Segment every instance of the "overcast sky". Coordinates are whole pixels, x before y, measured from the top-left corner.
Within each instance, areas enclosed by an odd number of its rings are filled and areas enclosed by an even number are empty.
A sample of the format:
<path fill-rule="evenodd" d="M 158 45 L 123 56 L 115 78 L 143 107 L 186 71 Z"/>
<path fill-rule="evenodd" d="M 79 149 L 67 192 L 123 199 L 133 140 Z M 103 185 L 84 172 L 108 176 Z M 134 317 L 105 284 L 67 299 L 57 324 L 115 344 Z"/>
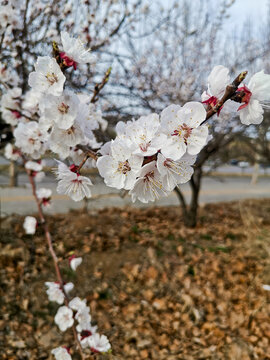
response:
<path fill-rule="evenodd" d="M 232 6 L 229 12 L 231 16 L 230 22 L 233 24 L 239 23 L 243 24 L 244 21 L 248 18 L 253 22 L 255 26 L 257 25 L 259 26 L 262 19 L 264 20 L 266 16 L 268 9 L 268 5 L 270 1 L 270 0 L 236 0 L 234 4 Z"/>

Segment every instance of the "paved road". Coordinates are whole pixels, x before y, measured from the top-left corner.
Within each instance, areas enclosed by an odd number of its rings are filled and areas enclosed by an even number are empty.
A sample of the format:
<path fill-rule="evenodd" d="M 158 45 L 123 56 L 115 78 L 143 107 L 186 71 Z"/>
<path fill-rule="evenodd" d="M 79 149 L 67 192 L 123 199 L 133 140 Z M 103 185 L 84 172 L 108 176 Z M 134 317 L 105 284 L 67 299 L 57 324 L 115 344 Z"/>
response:
<path fill-rule="evenodd" d="M 218 178 L 205 177 L 203 181 L 200 197 L 200 204 L 205 203 L 236 200 L 248 198 L 263 198 L 270 197 L 270 182 L 269 178 L 260 178 L 256 185 L 251 185 L 249 178 Z M 27 186 L 16 188 L 0 188 L 1 208 L 1 216 L 15 213 L 24 215 L 36 212 L 36 205 L 31 194 L 31 189 Z M 129 196 L 121 198 L 117 190 L 107 187 L 99 181 L 97 185 L 93 186 L 93 198 L 88 201 L 88 209 L 99 209 L 110 206 L 122 207 L 133 204 Z M 55 184 L 48 178 L 48 182 L 42 186 L 50 187 L 53 191 L 52 204 L 51 208 L 46 212 L 51 213 L 63 213 L 67 212 L 71 209 L 78 209 L 84 206 L 84 201 L 78 202 L 74 202 L 67 197 L 56 193 L 55 188 Z M 144 204 L 137 202 L 133 205 L 137 207 L 155 206 L 178 205 L 179 203 L 176 196 L 173 192 L 171 195 L 154 203 Z M 188 184 L 183 184 L 182 189 L 187 198 L 190 199 L 190 190 Z"/>

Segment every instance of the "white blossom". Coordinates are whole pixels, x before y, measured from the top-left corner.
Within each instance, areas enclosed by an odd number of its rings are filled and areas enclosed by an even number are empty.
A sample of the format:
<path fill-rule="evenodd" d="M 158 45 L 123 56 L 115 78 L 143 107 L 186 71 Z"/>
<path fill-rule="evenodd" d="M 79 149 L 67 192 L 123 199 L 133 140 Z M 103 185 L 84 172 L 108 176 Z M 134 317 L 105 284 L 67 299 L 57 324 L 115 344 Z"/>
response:
<path fill-rule="evenodd" d="M 50 198 L 52 194 L 52 190 L 47 188 L 41 188 L 36 191 L 37 195 L 38 198 L 41 199 L 48 199 Z"/>
<path fill-rule="evenodd" d="M 149 114 L 151 115 L 141 117 L 136 121 L 127 124 L 124 128 L 122 132 L 118 135 L 120 139 L 127 140 L 134 146 L 133 155 L 146 156 L 150 156 L 154 154 L 159 150 L 160 146 L 160 140 L 156 137 L 156 133 L 160 126 L 159 117 L 157 114 Z"/>
<path fill-rule="evenodd" d="M 70 267 L 71 267 L 73 271 L 76 271 L 77 267 L 82 263 L 82 258 L 80 257 L 72 256 L 69 260 Z"/>
<path fill-rule="evenodd" d="M 230 82 L 229 69 L 221 65 L 217 65 L 219 66 L 215 66 L 208 77 L 208 90 L 203 93 L 202 96 L 202 102 L 212 106 L 216 105 L 218 100 L 222 97 L 226 89 L 226 87 Z"/>
<path fill-rule="evenodd" d="M 15 146 L 19 148 L 23 152 L 27 154 L 31 155 L 32 158 L 37 159 L 44 153 L 46 149 L 44 144 L 45 144 L 48 138 L 48 133 L 44 132 L 37 122 L 33 121 L 29 121 L 28 123 L 20 123 L 17 127 L 14 132 L 15 140 Z"/>
<path fill-rule="evenodd" d="M 59 162 L 57 173 L 59 181 L 57 187 L 57 192 L 61 194 L 66 194 L 71 197 L 75 201 L 80 201 L 85 197 L 89 198 L 91 195 L 90 187 L 92 183 L 90 179 L 77 173 L 70 170 L 65 164 Z"/>
<path fill-rule="evenodd" d="M 143 160 L 141 156 L 132 155 L 132 151 L 126 144 L 122 139 L 118 139 L 111 142 L 111 155 L 107 155 L 100 157 L 97 161 L 97 167 L 101 176 L 105 178 L 104 179 L 106 185 L 119 189 L 123 188 L 129 190 L 133 187 L 139 174 Z"/>
<path fill-rule="evenodd" d="M 41 171 L 43 167 L 43 166 L 41 162 L 33 161 L 30 160 L 25 163 L 25 168 L 32 171 L 37 172 Z"/>
<path fill-rule="evenodd" d="M 86 299 L 82 300 L 78 297 L 73 298 L 69 303 L 69 306 L 72 310 L 76 311 L 80 311 L 84 309 L 86 306 Z"/>
<path fill-rule="evenodd" d="M 89 63 L 93 61 L 93 57 L 91 53 L 90 54 L 90 49 L 85 49 L 84 44 L 78 39 L 70 37 L 68 33 L 66 31 L 62 31 L 61 34 L 61 39 L 64 51 L 60 53 L 60 57 L 62 58 L 65 65 L 69 67 L 69 66 L 73 66 L 76 71 L 76 68 L 77 64 L 82 64 Z"/>
<path fill-rule="evenodd" d="M 263 287 L 262 288 L 267 291 L 270 291 L 270 285 L 265 284 L 261 286 Z"/>
<path fill-rule="evenodd" d="M 65 90 L 63 94 L 57 97 L 52 95 L 49 95 L 44 98 L 41 105 L 43 115 L 44 115 L 45 119 L 52 119 L 53 121 L 59 129 L 67 130 L 73 125 L 74 121 L 77 116 L 79 109 L 79 102 L 78 98 L 75 93 L 71 92 L 72 91 Z"/>
<path fill-rule="evenodd" d="M 48 289 L 47 288 L 46 292 L 50 301 L 56 302 L 60 305 L 64 303 L 65 296 L 58 282 L 45 282 L 45 286 L 46 285 Z M 68 283 L 64 285 L 65 292 L 68 293 L 73 289 L 74 285 L 72 283 Z"/>
<path fill-rule="evenodd" d="M 133 203 L 137 199 L 144 203 L 158 199 L 163 196 L 168 196 L 168 191 L 163 185 L 161 177 L 156 167 L 156 162 L 152 161 L 142 167 L 139 177 L 136 181 L 133 188 L 128 192 L 131 196 Z"/>
<path fill-rule="evenodd" d="M 50 206 L 50 201 L 52 194 L 52 190 L 47 188 L 41 188 L 36 191 L 36 192 L 38 199 L 41 200 L 42 204 L 42 205 L 47 207 Z"/>
<path fill-rule="evenodd" d="M 76 120 L 70 128 L 64 130 L 57 127 L 53 127 L 50 138 L 50 142 L 49 146 L 52 151 L 58 153 L 59 155 L 63 155 L 66 153 L 63 151 L 67 151 L 66 156 L 62 156 L 63 159 L 69 155 L 70 147 L 72 147 L 76 145 L 82 143 L 80 142 L 84 139 L 84 135 L 82 130 L 78 121 Z"/>
<path fill-rule="evenodd" d="M 66 306 L 61 306 L 58 310 L 56 314 L 54 319 L 60 330 L 64 332 L 65 331 L 73 325 L 74 321 L 73 317 L 73 313 L 71 309 Z"/>
<path fill-rule="evenodd" d="M 263 70 L 252 76 L 247 86 L 245 86 L 238 88 L 238 91 L 243 91 L 245 95 L 242 100 L 243 103 L 238 109 L 241 122 L 246 125 L 255 124 L 260 124 L 263 120 L 263 114 L 264 112 L 263 107 L 265 101 L 270 101 L 270 74 L 265 74 Z"/>
<path fill-rule="evenodd" d="M 72 360 L 72 358 L 67 349 L 63 347 L 60 347 L 53 349 L 51 352 L 54 356 L 56 360 Z"/>
<path fill-rule="evenodd" d="M 101 335 L 97 333 L 94 334 L 88 338 L 88 344 L 90 348 L 93 352 L 97 352 L 104 353 L 110 350 L 111 346 L 108 339 L 105 335 Z"/>
<path fill-rule="evenodd" d="M 60 96 L 62 93 L 65 80 L 66 79 L 61 70 L 55 59 L 48 56 L 38 57 L 37 61 L 35 65 L 35 72 L 30 72 L 28 83 L 35 91 L 53 95 L 56 96 Z"/>
<path fill-rule="evenodd" d="M 36 218 L 31 216 L 26 216 L 24 220 L 23 226 L 25 230 L 26 234 L 31 234 L 31 235 L 35 234 L 36 230 L 37 222 Z"/>
<path fill-rule="evenodd" d="M 164 187 L 168 190 L 171 191 L 179 184 L 185 183 L 189 181 L 194 171 L 191 165 L 193 165 L 197 157 L 186 154 L 183 157 L 176 161 L 166 158 L 160 153 L 157 159 L 157 168 L 161 176 Z"/>
<path fill-rule="evenodd" d="M 10 160 L 14 161 L 18 160 L 18 159 L 20 156 L 20 152 L 18 150 L 14 149 L 14 148 L 11 143 L 7 143 L 6 147 L 5 145 L 4 153 L 5 157 Z"/>
<path fill-rule="evenodd" d="M 205 125 L 199 126 L 206 119 L 206 112 L 202 104 L 197 102 L 189 102 L 182 107 L 175 105 L 171 105 L 162 111 L 161 116 L 161 131 L 168 137 L 161 147 L 161 151 L 164 156 L 173 160 L 178 160 L 187 152 L 191 155 L 195 155 L 199 153 L 202 148 L 206 143 L 208 135 L 208 127 Z"/>
<path fill-rule="evenodd" d="M 86 306 L 77 311 L 75 317 L 76 321 L 77 319 L 78 325 L 77 324 L 76 329 L 79 333 L 80 332 L 84 330 L 89 330 L 89 329 L 91 326 L 91 321 L 90 308 Z"/>
<path fill-rule="evenodd" d="M 25 110 L 32 114 L 38 113 L 39 107 L 39 103 L 41 100 L 43 96 L 44 95 L 40 92 L 39 92 L 34 89 L 31 89 L 25 94 L 22 105 L 23 110 Z"/>

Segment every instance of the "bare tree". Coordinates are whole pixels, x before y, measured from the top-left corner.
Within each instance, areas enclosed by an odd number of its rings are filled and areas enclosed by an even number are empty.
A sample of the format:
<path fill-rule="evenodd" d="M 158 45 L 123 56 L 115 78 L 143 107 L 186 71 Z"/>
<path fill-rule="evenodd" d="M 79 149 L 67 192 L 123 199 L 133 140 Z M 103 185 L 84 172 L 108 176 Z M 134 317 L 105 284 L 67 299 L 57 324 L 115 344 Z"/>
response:
<path fill-rule="evenodd" d="M 270 65 L 269 60 L 270 48 L 269 37 L 261 36 L 260 32 L 254 29 L 250 22 L 245 23 L 243 32 L 236 31 L 226 32 L 227 12 L 234 1 L 230 1 L 219 3 L 201 0 L 192 2 L 183 0 L 173 3 L 168 21 L 161 26 L 158 33 L 150 34 L 148 38 L 136 38 L 131 34 L 127 32 L 126 47 L 129 53 L 125 60 L 117 58 L 119 65 L 119 76 L 112 79 L 111 87 L 107 89 L 106 96 L 110 96 L 111 110 L 117 111 L 123 115 L 134 114 L 138 115 L 146 111 L 159 112 L 170 103 L 183 104 L 187 101 L 199 100 L 202 92 L 205 88 L 206 78 L 212 66 L 219 64 L 227 65 L 231 70 L 232 76 L 245 66 L 252 71 L 256 71 L 264 63 L 266 70 Z M 190 184 L 192 195 L 190 205 L 179 188 L 175 189 L 184 213 L 185 225 L 195 227 L 197 222 L 198 203 L 204 164 L 212 157 L 216 156 L 240 136 L 243 136 L 244 130 L 234 118 L 224 116 L 222 125 L 215 120 L 210 122 L 210 131 L 213 139 L 207 144 L 198 157 Z M 270 6 L 269 14 L 263 27 L 264 32 L 269 33 L 270 23 Z M 119 96 L 125 98 L 121 103 L 118 99 L 119 106 L 115 107 L 113 99 Z"/>

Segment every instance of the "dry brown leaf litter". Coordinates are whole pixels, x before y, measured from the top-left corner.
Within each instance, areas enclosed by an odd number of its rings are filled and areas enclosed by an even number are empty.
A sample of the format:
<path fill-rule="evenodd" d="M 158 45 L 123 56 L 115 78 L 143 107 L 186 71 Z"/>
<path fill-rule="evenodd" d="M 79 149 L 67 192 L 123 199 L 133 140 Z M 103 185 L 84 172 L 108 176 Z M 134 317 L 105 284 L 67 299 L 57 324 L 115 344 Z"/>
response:
<path fill-rule="evenodd" d="M 108 335 L 114 350 L 110 356 L 96 356 L 97 359 L 167 359 L 226 359 L 231 360 L 270 359 L 270 293 L 262 289 L 262 284 L 270 284 L 270 200 L 257 200 L 205 206 L 201 211 L 199 224 L 196 229 L 187 229 L 183 225 L 179 208 L 175 207 L 140 209 L 108 209 L 87 214 L 77 212 L 47 218 L 54 238 L 57 253 L 63 260 L 61 267 L 66 280 L 74 282 L 76 290 L 72 293 L 86 298 L 90 305 L 93 319 L 97 322 L 101 333 Z M 24 235 L 22 228 L 23 218 L 14 216 L 2 220 L 1 253 L 1 282 L 0 359 L 50 359 L 50 350 L 60 345 L 68 345 L 72 338 L 68 330 L 63 336 L 53 322 L 53 316 L 57 309 L 57 304 L 48 302 L 43 282 L 55 280 L 52 265 L 41 230 L 33 237 Z M 73 249 L 83 256 L 84 261 L 75 274 L 69 269 L 65 256 Z"/>

